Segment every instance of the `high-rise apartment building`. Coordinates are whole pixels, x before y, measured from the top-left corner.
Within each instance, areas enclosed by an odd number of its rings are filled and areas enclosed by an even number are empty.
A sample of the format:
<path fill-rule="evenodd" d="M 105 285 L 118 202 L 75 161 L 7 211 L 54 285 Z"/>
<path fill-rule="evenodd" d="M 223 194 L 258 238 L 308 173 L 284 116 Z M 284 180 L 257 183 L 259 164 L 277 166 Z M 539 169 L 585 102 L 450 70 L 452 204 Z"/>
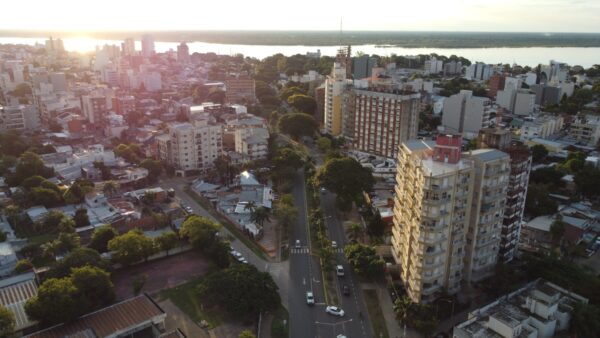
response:
<path fill-rule="evenodd" d="M 344 132 L 344 136 L 351 140 L 353 147 L 357 150 L 391 158 L 396 156 L 398 147 L 401 142 L 416 138 L 418 129 L 418 116 L 420 104 L 420 94 L 416 93 L 393 91 L 379 91 L 356 88 L 349 90 L 345 100 L 344 113 L 346 117 Z"/>
<path fill-rule="evenodd" d="M 177 58 L 178 62 L 183 63 L 187 63 L 190 61 L 190 57 L 189 48 L 185 42 L 181 42 L 181 44 L 177 46 Z"/>
<path fill-rule="evenodd" d="M 126 38 L 123 43 L 121 43 L 122 54 L 125 56 L 132 56 L 136 54 L 135 46 L 135 42 L 133 38 Z"/>
<path fill-rule="evenodd" d="M 255 88 L 255 80 L 251 79 L 243 78 L 232 78 L 225 81 L 226 90 L 226 94 L 225 98 L 227 103 L 252 103 L 256 101 Z"/>
<path fill-rule="evenodd" d="M 146 34 L 142 36 L 142 54 L 144 58 L 148 58 L 152 57 L 155 53 L 155 48 L 154 37 L 150 35 Z"/>
<path fill-rule="evenodd" d="M 469 138 L 476 137 L 480 129 L 489 127 L 495 124 L 497 112 L 497 108 L 489 98 L 473 96 L 472 91 L 466 90 L 461 90 L 461 92 L 451 96 L 444 100 L 442 122 L 445 132 L 450 133 L 462 133 Z"/>
<path fill-rule="evenodd" d="M 516 257 L 522 224 L 532 159 L 531 152 L 527 146 L 511 143 L 511 131 L 505 130 L 488 128 L 480 131 L 477 144 L 478 148 L 493 148 L 501 150 L 508 154 L 510 159 L 510 172 L 508 180 L 505 206 L 504 211 L 499 254 L 498 260 L 502 262 L 509 262 Z"/>
<path fill-rule="evenodd" d="M 344 91 L 347 85 L 346 74 L 346 67 L 341 63 L 335 61 L 331 74 L 326 78 L 325 85 L 324 123 L 324 126 L 327 133 L 333 136 L 339 136 L 342 134 L 343 124 L 343 101 Z"/>
<path fill-rule="evenodd" d="M 508 155 L 500 151 L 492 149 L 479 150 L 468 153 L 461 153 L 462 137 L 458 135 L 439 135 L 435 141 L 413 140 L 402 143 L 399 148 L 396 193 L 394 209 L 394 224 L 392 234 L 392 254 L 400 269 L 400 276 L 407 289 L 408 296 L 415 302 L 426 302 L 434 300 L 442 291 L 452 294 L 460 290 L 462 282 L 479 280 L 490 274 L 497 259 L 509 164 Z"/>
<path fill-rule="evenodd" d="M 352 58 L 352 66 L 353 70 L 352 75 L 354 79 L 361 79 L 369 77 L 372 75 L 372 69 L 377 66 L 377 59 L 371 57 L 367 54 Z"/>
<path fill-rule="evenodd" d="M 439 135 L 436 141 L 413 140 L 402 143 L 399 148 L 396 193 L 394 208 L 394 222 L 392 233 L 392 254 L 400 269 L 400 276 L 405 285 L 409 297 L 415 302 L 426 302 L 435 299 L 437 293 L 445 289 L 449 294 L 459 291 L 463 277 L 463 261 L 465 254 L 465 240 L 471 208 L 472 191 L 474 186 L 472 162 L 461 158 L 462 137 Z"/>
<path fill-rule="evenodd" d="M 0 131 L 14 130 L 21 131 L 25 129 L 25 120 L 23 112 L 23 106 L 18 106 L 8 107 L 0 106 Z"/>
<path fill-rule="evenodd" d="M 467 282 L 476 282 L 491 276 L 498 260 L 505 203 L 507 194 L 507 188 L 510 169 L 510 162 L 508 154 L 495 149 L 480 149 L 468 153 L 468 158 L 472 160 L 474 171 L 474 186 L 468 230 L 466 236 L 464 278 Z"/>
<path fill-rule="evenodd" d="M 90 123 L 95 123 L 100 122 L 102 116 L 108 113 L 107 98 L 104 96 L 97 96 L 85 95 L 81 97 L 81 103 L 83 115 L 87 118 Z"/>
<path fill-rule="evenodd" d="M 197 120 L 192 123 L 181 123 L 169 125 L 169 133 L 161 136 L 157 137 L 158 151 L 160 159 L 166 161 L 174 166 L 179 170 L 187 171 L 190 170 L 205 170 L 211 168 L 215 159 L 222 154 L 223 150 L 222 143 L 222 138 L 223 134 L 222 125 L 215 125 L 206 120 Z"/>

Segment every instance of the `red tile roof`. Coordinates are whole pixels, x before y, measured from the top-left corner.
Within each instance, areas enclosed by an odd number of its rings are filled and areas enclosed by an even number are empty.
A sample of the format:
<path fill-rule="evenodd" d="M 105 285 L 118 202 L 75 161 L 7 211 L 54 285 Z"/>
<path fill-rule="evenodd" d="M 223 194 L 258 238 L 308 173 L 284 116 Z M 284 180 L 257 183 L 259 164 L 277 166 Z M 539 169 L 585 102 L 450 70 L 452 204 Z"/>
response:
<path fill-rule="evenodd" d="M 124 332 L 134 330 L 138 327 L 142 328 L 148 326 L 151 322 L 155 324 L 163 322 L 166 316 L 165 312 L 145 294 L 124 301 L 99 310 L 95 312 L 85 315 L 70 323 L 61 324 L 32 334 L 25 337 L 38 338 L 62 338 L 70 336 L 74 336 L 78 337 L 86 331 L 91 331 L 98 337 L 105 337 L 120 332 Z"/>

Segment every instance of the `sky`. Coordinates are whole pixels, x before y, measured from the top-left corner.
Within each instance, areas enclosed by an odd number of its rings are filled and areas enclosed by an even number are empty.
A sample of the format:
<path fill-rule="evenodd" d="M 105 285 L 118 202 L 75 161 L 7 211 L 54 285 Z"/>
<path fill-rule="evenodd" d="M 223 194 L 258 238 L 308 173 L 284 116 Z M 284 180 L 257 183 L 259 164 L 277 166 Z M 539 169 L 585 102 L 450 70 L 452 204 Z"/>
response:
<path fill-rule="evenodd" d="M 299 1 L 263 0 L 105 0 L 98 1 L 64 0 L 29 0 L 25 2 L 14 0 L 2 0 L 2 18 L 0 22 L 0 30 L 96 31 L 119 30 L 338 30 L 341 17 L 344 30 L 448 31 L 561 32 L 600 32 L 600 0 L 380 0 L 372 2 L 363 0 L 303 0 Z"/>

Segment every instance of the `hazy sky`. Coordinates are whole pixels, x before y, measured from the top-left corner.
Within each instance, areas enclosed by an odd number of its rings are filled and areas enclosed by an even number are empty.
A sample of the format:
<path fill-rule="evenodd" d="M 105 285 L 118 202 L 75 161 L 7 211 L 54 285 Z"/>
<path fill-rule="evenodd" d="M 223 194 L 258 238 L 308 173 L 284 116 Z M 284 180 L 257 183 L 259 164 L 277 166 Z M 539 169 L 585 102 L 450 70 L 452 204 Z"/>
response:
<path fill-rule="evenodd" d="M 0 21 L 0 29 L 67 30 L 237 30 L 337 30 L 342 16 L 345 30 L 406 30 L 429 31 L 445 30 L 458 31 L 520 31 L 543 32 L 600 32 L 600 0 L 382 0 L 374 1 L 302 0 L 298 1 L 262 0 L 101 0 L 92 1 L 61 0 L 2 0 L 2 17 Z"/>

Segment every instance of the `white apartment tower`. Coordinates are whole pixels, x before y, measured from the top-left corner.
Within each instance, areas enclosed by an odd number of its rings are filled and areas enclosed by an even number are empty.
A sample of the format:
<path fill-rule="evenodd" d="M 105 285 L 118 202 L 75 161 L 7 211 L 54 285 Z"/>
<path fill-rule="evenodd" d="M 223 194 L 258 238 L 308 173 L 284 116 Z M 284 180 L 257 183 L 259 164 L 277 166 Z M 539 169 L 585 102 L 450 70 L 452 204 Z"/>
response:
<path fill-rule="evenodd" d="M 173 165 L 180 170 L 199 170 L 203 171 L 212 167 L 215 159 L 223 153 L 222 140 L 223 133 L 221 125 L 215 125 L 211 124 L 206 120 L 197 120 L 192 123 L 185 123 L 171 124 L 169 127 L 169 134 L 157 137 L 159 157 L 164 160 Z"/>
<path fill-rule="evenodd" d="M 452 294 L 459 291 L 463 281 L 475 281 L 488 276 L 497 259 L 509 168 L 508 155 L 498 150 L 488 149 L 461 154 L 462 140 L 461 135 L 439 135 L 436 141 L 415 140 L 404 142 L 399 148 L 396 193 L 394 208 L 394 222 L 392 234 L 392 254 L 400 269 L 400 276 L 406 287 L 408 295 L 414 302 L 431 302 L 443 291 Z"/>

